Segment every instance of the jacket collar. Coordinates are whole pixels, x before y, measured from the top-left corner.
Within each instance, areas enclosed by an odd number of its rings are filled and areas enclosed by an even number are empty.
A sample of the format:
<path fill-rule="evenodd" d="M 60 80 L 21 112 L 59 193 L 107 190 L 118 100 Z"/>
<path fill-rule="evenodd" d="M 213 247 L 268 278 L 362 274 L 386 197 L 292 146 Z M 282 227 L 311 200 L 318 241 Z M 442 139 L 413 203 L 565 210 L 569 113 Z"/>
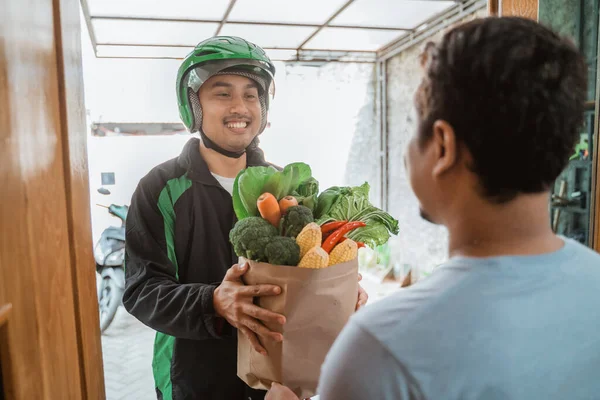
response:
<path fill-rule="evenodd" d="M 218 182 L 212 174 L 209 169 L 199 150 L 200 143 L 200 139 L 196 138 L 191 138 L 185 145 L 178 159 L 179 165 L 187 171 L 190 179 L 206 185 L 220 186 Z M 272 166 L 268 163 L 256 163 L 248 162 L 247 167 L 256 166 Z M 252 159 L 254 157 L 248 157 L 248 159 Z"/>

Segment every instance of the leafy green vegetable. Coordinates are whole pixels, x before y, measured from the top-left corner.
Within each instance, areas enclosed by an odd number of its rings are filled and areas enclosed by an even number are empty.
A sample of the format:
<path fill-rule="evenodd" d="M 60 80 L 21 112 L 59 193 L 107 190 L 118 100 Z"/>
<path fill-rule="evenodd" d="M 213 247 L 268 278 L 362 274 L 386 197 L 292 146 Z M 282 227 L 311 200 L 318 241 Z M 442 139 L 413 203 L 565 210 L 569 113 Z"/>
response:
<path fill-rule="evenodd" d="M 297 190 L 298 187 L 304 182 L 311 178 L 312 170 L 306 163 L 293 163 L 286 166 L 283 171 L 277 172 L 270 177 L 262 189 L 264 192 L 268 192 L 274 195 L 279 200 Z"/>
<path fill-rule="evenodd" d="M 390 234 L 388 230 L 384 224 L 380 222 L 372 221 L 367 223 L 367 226 L 353 230 L 346 236 L 353 240 L 358 242 L 362 242 L 366 245 L 374 249 L 378 246 L 385 244 L 390 239 Z"/>
<path fill-rule="evenodd" d="M 242 201 L 241 197 L 239 193 L 239 177 L 246 171 L 240 171 L 234 181 L 232 196 L 234 211 L 239 221 L 240 220 L 251 216 L 249 212 L 246 209 Z"/>
<path fill-rule="evenodd" d="M 362 221 L 368 224 L 371 222 L 375 222 L 383 224 L 388 231 L 395 235 L 399 233 L 398 221 L 389 214 L 371 205 L 367 207 L 360 212 L 352 217 L 352 220 Z"/>
<path fill-rule="evenodd" d="M 334 187 L 325 191 L 319 196 L 316 214 L 318 217 L 317 223 L 320 225 L 332 221 L 360 221 L 365 222 L 367 226 L 353 231 L 347 236 L 353 240 L 363 242 L 373 248 L 386 243 L 389 239 L 391 234 L 397 235 L 399 231 L 398 221 L 386 212 L 375 207 L 369 201 L 369 194 L 370 186 L 366 181 L 363 185 L 355 187 Z"/>
<path fill-rule="evenodd" d="M 315 211 L 315 217 L 320 219 L 327 214 L 337 198 L 343 191 L 349 188 L 331 187 L 322 192 L 318 197 L 317 204 Z"/>
<path fill-rule="evenodd" d="M 315 209 L 317 202 L 317 195 L 301 198 L 299 201 L 300 204 L 306 207 L 312 211 Z"/>
<path fill-rule="evenodd" d="M 278 171 L 273 167 L 264 167 L 260 166 L 247 168 L 239 173 L 234 182 L 233 197 L 233 204 L 236 215 L 239 220 L 253 216 L 260 216 L 257 207 L 257 200 L 263 192 L 268 192 L 274 195 L 278 200 L 297 191 L 304 184 L 308 185 L 313 191 L 314 185 L 311 168 L 306 163 L 293 163 L 286 166 L 283 171 Z M 316 191 L 318 193 L 318 182 Z"/>
<path fill-rule="evenodd" d="M 315 178 L 311 177 L 300 185 L 296 191 L 291 194 L 297 199 L 299 204 L 304 206 L 308 208 L 312 211 L 314 211 L 318 200 L 319 184 Z"/>
<path fill-rule="evenodd" d="M 274 167 L 266 167 L 258 166 L 256 167 L 250 167 L 240 172 L 234 181 L 233 200 L 234 210 L 239 221 L 240 220 L 252 216 L 258 216 L 259 214 L 257 207 L 257 200 L 263 192 L 263 188 L 270 177 L 278 172 Z"/>
<path fill-rule="evenodd" d="M 305 197 L 316 195 L 318 195 L 319 189 L 319 182 L 313 177 L 308 177 L 310 178 L 304 181 L 298 186 L 297 191 L 298 194 Z"/>
<path fill-rule="evenodd" d="M 345 220 L 350 221 L 363 210 L 371 206 L 368 196 L 370 187 L 367 182 L 361 186 L 353 187 L 340 188 L 339 193 L 327 211 L 326 211 L 324 216 L 330 217 L 334 220 Z"/>
<path fill-rule="evenodd" d="M 270 238 L 265 248 L 265 255 L 268 263 L 275 265 L 285 265 L 296 266 L 300 260 L 300 248 L 294 239 L 287 237 L 278 236 Z"/>

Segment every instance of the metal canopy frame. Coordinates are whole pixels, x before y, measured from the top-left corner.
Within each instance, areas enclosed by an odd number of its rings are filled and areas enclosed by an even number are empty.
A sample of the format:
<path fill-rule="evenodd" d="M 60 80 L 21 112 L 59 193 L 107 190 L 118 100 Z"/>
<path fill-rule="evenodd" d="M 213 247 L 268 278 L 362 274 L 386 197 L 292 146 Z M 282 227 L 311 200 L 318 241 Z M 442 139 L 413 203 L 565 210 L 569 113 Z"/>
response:
<path fill-rule="evenodd" d="M 412 28 L 395 28 L 376 26 L 336 25 L 331 22 L 356 0 L 348 0 L 322 24 L 241 21 L 228 19 L 237 1 L 231 0 L 221 20 L 142 17 L 104 16 L 90 16 L 87 0 L 80 0 L 83 13 L 95 54 L 97 58 L 180 59 L 180 57 L 98 56 L 98 46 L 126 46 L 176 48 L 190 48 L 194 45 L 182 44 L 171 44 L 99 43 L 96 38 L 92 21 L 99 20 L 155 21 L 164 22 L 193 23 L 219 23 L 214 35 L 220 33 L 225 24 L 235 24 L 292 27 L 308 27 L 316 29 L 306 37 L 298 47 L 265 48 L 265 50 L 285 50 L 295 52 L 295 58 L 282 60 L 289 63 L 315 64 L 320 65 L 326 63 L 369 63 L 375 65 L 376 78 L 376 95 L 375 99 L 376 111 L 377 131 L 380 141 L 380 207 L 387 211 L 389 206 L 389 144 L 387 92 L 387 63 L 392 57 L 432 36 L 471 14 L 487 6 L 487 0 L 452 0 L 455 4 L 444 11 L 435 15 Z M 403 35 L 375 51 L 328 49 L 308 49 L 307 44 L 325 28 L 364 29 L 387 31 L 397 31 Z M 420 0 L 434 2 L 439 0 Z"/>
<path fill-rule="evenodd" d="M 238 0 L 230 0 L 222 18 L 216 19 L 172 18 L 148 17 L 133 17 L 104 15 L 100 16 L 90 15 L 90 9 L 88 5 L 88 0 L 80 0 L 82 10 L 96 57 L 101 58 L 139 58 L 162 59 L 181 59 L 181 57 L 168 56 L 160 57 L 126 56 L 104 56 L 98 55 L 98 46 L 128 46 L 166 48 L 193 48 L 192 44 L 179 43 L 169 44 L 105 43 L 97 41 L 93 20 L 134 21 L 171 22 L 182 23 L 212 23 L 219 24 L 214 34 L 219 35 L 226 24 L 237 25 L 254 25 L 288 27 L 299 27 L 314 28 L 313 32 L 306 37 L 298 47 L 290 48 L 275 47 L 271 48 L 266 47 L 265 50 L 286 50 L 295 52 L 295 57 L 276 61 L 311 63 L 335 62 L 358 63 L 376 63 L 380 57 L 380 53 L 400 40 L 416 35 L 427 24 L 460 7 L 470 0 L 452 0 L 456 5 L 426 21 L 421 22 L 416 28 L 351 25 L 341 25 L 331 23 L 356 0 L 347 0 L 321 24 L 270 22 L 248 21 L 230 19 L 230 15 Z M 398 32 L 400 38 L 374 51 L 338 49 L 311 49 L 306 45 L 325 28 L 339 28 L 351 30 L 364 30 Z M 438 2 L 444 0 L 419 0 L 421 1 Z"/>

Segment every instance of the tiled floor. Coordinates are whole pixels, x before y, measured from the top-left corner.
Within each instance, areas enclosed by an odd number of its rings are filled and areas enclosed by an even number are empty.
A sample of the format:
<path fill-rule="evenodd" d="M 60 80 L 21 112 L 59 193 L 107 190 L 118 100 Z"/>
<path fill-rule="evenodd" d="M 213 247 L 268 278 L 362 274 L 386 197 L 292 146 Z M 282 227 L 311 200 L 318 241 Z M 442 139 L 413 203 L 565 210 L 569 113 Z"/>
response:
<path fill-rule="evenodd" d="M 156 399 L 151 362 L 152 362 L 153 346 L 155 332 L 141 323 L 120 307 L 113 322 L 102 337 L 102 347 L 103 351 L 106 395 L 106 400 L 149 400 Z"/>

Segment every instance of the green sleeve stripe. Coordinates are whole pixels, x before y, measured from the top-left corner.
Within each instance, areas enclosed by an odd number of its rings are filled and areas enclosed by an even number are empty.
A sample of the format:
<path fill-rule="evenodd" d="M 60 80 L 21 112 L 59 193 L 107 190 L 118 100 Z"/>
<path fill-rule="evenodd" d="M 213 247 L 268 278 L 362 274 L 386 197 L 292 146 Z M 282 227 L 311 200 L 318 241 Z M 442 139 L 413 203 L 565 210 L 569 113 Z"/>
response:
<path fill-rule="evenodd" d="M 158 332 L 156 334 L 154 345 L 154 355 L 152 363 L 152 366 L 155 384 L 162 394 L 164 400 L 172 400 L 172 389 L 171 372 L 170 374 L 175 337 Z"/>
<path fill-rule="evenodd" d="M 190 188 L 192 184 L 191 180 L 185 174 L 183 176 L 169 180 L 159 195 L 158 204 L 158 208 L 163 216 L 167 251 L 169 259 L 174 264 L 176 280 L 179 280 L 179 271 L 175 249 L 175 221 L 176 217 L 174 209 L 174 205 L 184 192 Z M 163 400 L 172 400 L 171 365 L 172 361 L 175 338 L 169 335 L 157 332 L 154 345 L 154 354 L 152 366 L 156 386 L 163 395 Z"/>
<path fill-rule="evenodd" d="M 158 203 L 158 207 L 163 217 L 164 222 L 165 236 L 168 256 L 170 260 L 174 265 L 176 270 L 176 278 L 179 279 L 178 270 L 178 265 L 175 250 L 175 217 L 174 205 L 183 193 L 190 188 L 192 183 L 186 175 L 184 175 L 179 178 L 169 180 L 159 195 Z"/>

